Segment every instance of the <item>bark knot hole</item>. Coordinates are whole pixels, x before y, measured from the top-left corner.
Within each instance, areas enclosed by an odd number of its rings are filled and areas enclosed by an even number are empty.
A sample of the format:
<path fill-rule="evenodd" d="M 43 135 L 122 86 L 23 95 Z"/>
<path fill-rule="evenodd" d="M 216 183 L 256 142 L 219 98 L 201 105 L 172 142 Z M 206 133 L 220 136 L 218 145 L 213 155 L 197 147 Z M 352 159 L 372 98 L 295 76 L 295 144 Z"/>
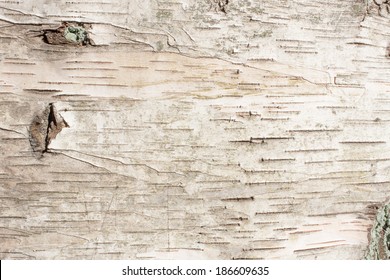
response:
<path fill-rule="evenodd" d="M 43 30 L 43 37 L 44 41 L 48 44 L 57 45 L 69 44 L 74 45 L 84 45 L 82 46 L 91 45 L 95 45 L 89 35 L 89 29 L 92 28 L 90 24 L 82 23 L 73 23 L 63 22 L 59 28 L 55 29 L 47 29 Z"/>

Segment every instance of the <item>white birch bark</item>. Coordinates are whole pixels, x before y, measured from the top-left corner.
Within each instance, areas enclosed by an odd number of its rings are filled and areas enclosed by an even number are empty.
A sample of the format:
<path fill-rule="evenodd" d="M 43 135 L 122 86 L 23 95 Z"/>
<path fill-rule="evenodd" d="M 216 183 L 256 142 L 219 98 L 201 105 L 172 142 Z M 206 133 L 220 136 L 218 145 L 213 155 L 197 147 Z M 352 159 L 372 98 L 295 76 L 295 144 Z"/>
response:
<path fill-rule="evenodd" d="M 389 32 L 390 20 L 386 3 L 358 1 L 257 1 L 253 0 L 97 1 L 21 1 L 0 1 L 0 258 L 5 259 L 189 259 L 358 259 L 363 258 L 376 211 L 390 196 L 390 119 Z M 62 22 L 78 22 L 87 24 L 94 45 L 48 44 L 42 41 L 42 30 L 59 28 Z M 55 124 L 48 121 L 49 103 L 53 105 L 69 127 L 59 120 L 62 128 L 43 153 L 47 132 L 57 133 Z M 34 133 L 42 133 L 43 149 L 33 152 Z M 40 120 L 36 132 L 31 133 L 36 114 Z"/>

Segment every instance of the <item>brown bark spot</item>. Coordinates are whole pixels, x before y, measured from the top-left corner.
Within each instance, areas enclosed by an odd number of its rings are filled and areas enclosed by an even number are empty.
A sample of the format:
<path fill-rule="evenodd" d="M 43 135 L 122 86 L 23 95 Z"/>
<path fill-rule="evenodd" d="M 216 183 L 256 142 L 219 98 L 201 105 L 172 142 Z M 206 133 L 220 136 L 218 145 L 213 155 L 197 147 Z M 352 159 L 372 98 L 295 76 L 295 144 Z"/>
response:
<path fill-rule="evenodd" d="M 50 103 L 42 113 L 36 114 L 30 126 L 30 143 L 33 151 L 38 153 L 42 155 L 43 153 L 47 152 L 50 144 L 52 140 L 56 138 L 57 134 L 61 132 L 62 129 L 70 126 L 68 124 L 57 111 L 53 103 Z"/>

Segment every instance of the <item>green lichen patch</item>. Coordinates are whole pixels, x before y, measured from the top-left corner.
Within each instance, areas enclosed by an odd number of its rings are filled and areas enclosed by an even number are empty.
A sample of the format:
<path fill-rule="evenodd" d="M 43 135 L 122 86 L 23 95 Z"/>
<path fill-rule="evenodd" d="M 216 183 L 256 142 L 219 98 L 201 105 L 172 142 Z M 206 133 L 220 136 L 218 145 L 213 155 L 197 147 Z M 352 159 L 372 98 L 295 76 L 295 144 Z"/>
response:
<path fill-rule="evenodd" d="M 47 29 L 43 30 L 43 38 L 46 43 L 53 45 L 94 45 L 93 41 L 89 38 L 89 29 L 91 29 L 90 25 L 82 23 L 71 23 L 63 22 L 61 26 L 56 29 Z"/>
<path fill-rule="evenodd" d="M 78 26 L 67 26 L 64 31 L 64 35 L 65 39 L 71 42 L 85 45 L 88 44 L 88 34 L 86 30 L 82 27 Z"/>
<path fill-rule="evenodd" d="M 370 233 L 370 242 L 367 251 L 365 255 L 365 259 L 372 260 L 390 260 L 390 201 L 378 210 L 374 224 L 372 229 Z"/>

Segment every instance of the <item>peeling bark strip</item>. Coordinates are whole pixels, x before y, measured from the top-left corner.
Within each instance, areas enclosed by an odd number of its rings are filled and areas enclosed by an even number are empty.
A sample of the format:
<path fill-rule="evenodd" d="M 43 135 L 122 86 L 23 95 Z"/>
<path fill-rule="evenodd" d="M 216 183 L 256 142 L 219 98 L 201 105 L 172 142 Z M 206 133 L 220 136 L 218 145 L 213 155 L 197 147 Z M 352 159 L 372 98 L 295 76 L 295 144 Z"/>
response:
<path fill-rule="evenodd" d="M 30 143 L 34 151 L 42 154 L 48 151 L 48 148 L 52 140 L 56 138 L 57 134 L 61 132 L 62 129 L 69 126 L 67 123 L 57 111 L 54 105 L 51 102 L 42 113 L 36 115 L 33 120 L 30 126 Z"/>
<path fill-rule="evenodd" d="M 370 234 L 370 243 L 364 259 L 373 260 L 390 260 L 390 202 L 386 204 L 386 205 L 379 209 L 377 214 L 376 219 Z"/>

